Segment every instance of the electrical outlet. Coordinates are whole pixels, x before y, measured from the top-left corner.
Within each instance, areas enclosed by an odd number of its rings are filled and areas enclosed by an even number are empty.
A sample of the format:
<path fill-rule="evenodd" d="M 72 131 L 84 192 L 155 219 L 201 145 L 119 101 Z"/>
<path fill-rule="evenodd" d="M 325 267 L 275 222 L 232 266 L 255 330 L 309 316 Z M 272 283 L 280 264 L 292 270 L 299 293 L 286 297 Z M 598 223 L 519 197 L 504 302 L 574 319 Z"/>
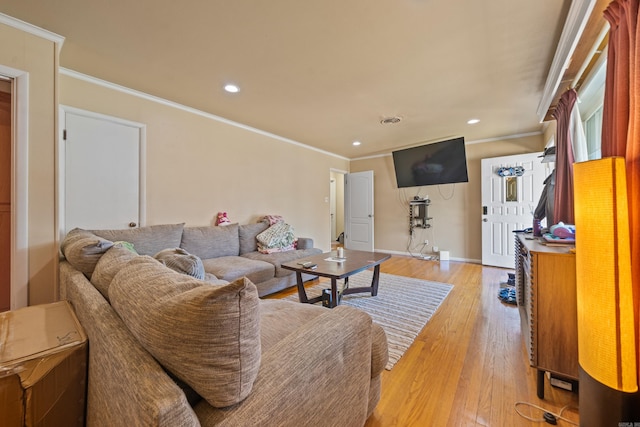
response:
<path fill-rule="evenodd" d="M 437 246 L 433 246 L 433 252 L 437 253 L 439 248 Z"/>
<path fill-rule="evenodd" d="M 424 244 L 427 245 L 429 244 L 429 241 L 428 240 L 424 240 Z"/>

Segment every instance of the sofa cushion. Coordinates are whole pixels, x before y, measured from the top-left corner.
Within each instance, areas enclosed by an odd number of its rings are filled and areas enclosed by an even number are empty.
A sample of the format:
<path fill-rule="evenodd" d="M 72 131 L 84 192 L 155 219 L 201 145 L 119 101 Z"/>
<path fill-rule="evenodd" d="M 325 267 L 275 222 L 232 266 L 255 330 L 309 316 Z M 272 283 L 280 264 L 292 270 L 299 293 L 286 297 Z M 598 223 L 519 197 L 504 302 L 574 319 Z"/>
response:
<path fill-rule="evenodd" d="M 321 305 L 301 304 L 297 302 L 277 299 L 264 299 L 260 301 L 261 319 L 261 342 L 263 355 L 265 354 L 274 346 L 284 338 L 295 331 L 306 323 L 315 321 L 317 317 L 327 312 Z"/>
<path fill-rule="evenodd" d="M 269 254 L 265 254 L 258 252 L 250 252 L 241 256 L 245 258 L 267 262 L 274 265 L 275 269 L 275 277 L 282 277 L 295 273 L 292 271 L 281 268 L 281 264 L 296 260 L 302 258 L 322 253 L 322 251 L 318 248 L 311 248 L 313 249 L 295 250 L 280 252 L 276 252 Z"/>
<path fill-rule="evenodd" d="M 174 271 L 194 277 L 201 280 L 205 280 L 205 273 L 203 264 L 201 259 L 195 255 L 189 253 L 181 248 L 171 248 L 160 251 L 153 257 L 158 260 Z"/>
<path fill-rule="evenodd" d="M 253 224 L 239 225 L 239 254 L 242 255 L 251 252 L 257 251 L 257 243 L 256 236 L 264 231 L 268 228 L 268 223 L 265 221 Z"/>
<path fill-rule="evenodd" d="M 114 277 L 123 267 L 127 263 L 132 259 L 138 256 L 134 251 L 131 251 L 129 247 L 121 243 L 117 243 L 106 252 L 97 263 L 94 271 L 91 277 L 91 282 L 108 301 L 109 299 L 109 287 Z"/>
<path fill-rule="evenodd" d="M 171 224 L 155 225 L 135 228 L 116 230 L 94 230 L 93 232 L 97 235 L 111 241 L 125 241 L 133 244 L 136 251 L 141 255 L 148 255 L 152 256 L 163 249 L 179 247 L 180 245 L 184 224 Z"/>
<path fill-rule="evenodd" d="M 185 228 L 182 235 L 182 240 L 179 246 L 188 252 L 197 256 L 204 260 L 212 258 L 227 256 L 237 256 L 239 253 L 239 243 L 238 224 L 230 224 L 225 226 L 189 227 Z"/>
<path fill-rule="evenodd" d="M 260 283 L 274 278 L 275 272 L 275 267 L 270 263 L 258 260 L 254 260 L 244 257 L 232 256 L 204 259 L 203 260 L 205 271 L 213 274 L 219 279 L 230 281 L 237 279 L 244 276 L 255 283 Z"/>
<path fill-rule="evenodd" d="M 113 242 L 99 237 L 95 234 L 89 231 L 78 228 L 73 228 L 66 236 L 61 245 L 61 252 L 70 264 L 75 268 L 85 274 L 85 276 L 90 277 L 94 270 L 97 263 L 105 252 L 113 246 Z"/>
<path fill-rule="evenodd" d="M 225 407 L 240 402 L 250 393 L 259 370 L 261 349 L 260 334 L 259 300 L 255 285 L 248 280 L 241 279 L 224 286 L 211 285 L 186 275 L 172 271 L 151 257 L 141 256 L 128 262 L 112 281 L 109 292 L 112 305 L 135 337 L 164 367 L 191 387 L 214 407 Z"/>

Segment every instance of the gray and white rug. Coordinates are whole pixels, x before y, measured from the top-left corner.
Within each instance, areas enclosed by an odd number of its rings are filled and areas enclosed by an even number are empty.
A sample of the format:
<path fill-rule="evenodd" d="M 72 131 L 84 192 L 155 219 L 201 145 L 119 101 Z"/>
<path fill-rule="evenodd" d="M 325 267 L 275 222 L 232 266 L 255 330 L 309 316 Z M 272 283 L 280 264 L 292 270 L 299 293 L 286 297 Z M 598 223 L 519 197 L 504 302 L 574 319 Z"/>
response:
<path fill-rule="evenodd" d="M 382 326 L 387 336 L 389 351 L 389 361 L 385 369 L 390 370 L 406 351 L 452 289 L 453 285 L 382 273 L 380 275 L 378 293 L 375 298 L 368 293 L 346 295 L 341 299 L 341 304 L 349 305 L 360 309 L 368 313 L 374 321 Z M 349 278 L 349 288 L 370 286 L 373 272 L 366 270 Z M 329 282 L 323 282 L 310 287 L 306 287 L 308 296 L 313 297 L 321 294 L 322 289 L 331 287 Z M 297 292 L 285 298 L 291 300 L 298 301 Z M 343 284 L 339 280 L 338 287 Z"/>

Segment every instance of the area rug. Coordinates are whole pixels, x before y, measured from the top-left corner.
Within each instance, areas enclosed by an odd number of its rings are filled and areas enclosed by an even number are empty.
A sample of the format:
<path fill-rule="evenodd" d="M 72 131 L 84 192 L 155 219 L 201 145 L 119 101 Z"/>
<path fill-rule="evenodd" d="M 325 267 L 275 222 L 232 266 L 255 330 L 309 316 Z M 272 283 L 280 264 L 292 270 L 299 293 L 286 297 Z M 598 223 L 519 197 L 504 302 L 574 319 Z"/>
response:
<path fill-rule="evenodd" d="M 343 296 L 341 304 L 352 306 L 367 312 L 375 322 L 382 326 L 387 336 L 389 352 L 389 359 L 386 369 L 391 370 L 433 315 L 452 289 L 453 285 L 388 274 L 380 273 L 378 295 L 373 297 L 368 293 L 353 294 Z M 372 271 L 366 270 L 349 278 L 349 288 L 371 286 Z M 307 294 L 310 298 L 321 294 L 322 289 L 330 288 L 330 283 L 326 281 L 306 288 Z M 299 301 L 296 293 L 285 298 L 292 300 Z M 338 287 L 342 287 L 342 281 L 338 281 Z"/>

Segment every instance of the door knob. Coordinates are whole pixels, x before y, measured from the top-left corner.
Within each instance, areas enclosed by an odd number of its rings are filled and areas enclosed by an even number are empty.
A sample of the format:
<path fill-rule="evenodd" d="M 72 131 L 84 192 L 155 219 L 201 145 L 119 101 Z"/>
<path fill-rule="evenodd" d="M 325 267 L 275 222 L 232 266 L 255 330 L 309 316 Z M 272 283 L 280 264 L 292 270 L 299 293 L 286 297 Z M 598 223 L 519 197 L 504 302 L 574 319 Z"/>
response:
<path fill-rule="evenodd" d="M 488 222 L 488 219 L 487 218 L 483 218 L 482 222 L 483 221 L 484 222 Z"/>
<path fill-rule="evenodd" d="M 129 227 L 133 228 L 137 226 L 138 225 L 134 222 L 131 222 L 127 225 L 129 225 Z"/>

